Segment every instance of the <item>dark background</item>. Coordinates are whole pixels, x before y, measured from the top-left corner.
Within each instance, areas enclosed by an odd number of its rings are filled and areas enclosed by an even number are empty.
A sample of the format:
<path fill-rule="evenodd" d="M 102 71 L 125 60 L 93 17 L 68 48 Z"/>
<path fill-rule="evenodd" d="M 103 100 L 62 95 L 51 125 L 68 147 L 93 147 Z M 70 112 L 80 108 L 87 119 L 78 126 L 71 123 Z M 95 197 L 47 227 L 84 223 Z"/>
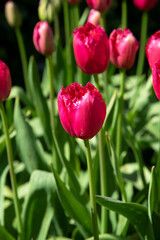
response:
<path fill-rule="evenodd" d="M 18 46 L 14 29 L 10 27 L 6 21 L 4 13 L 4 8 L 6 1 L 1 0 L 0 15 L 0 59 L 7 63 L 10 69 L 12 78 L 13 85 L 19 85 L 23 86 L 23 78 L 21 65 Z M 43 61 L 43 56 L 37 53 L 33 45 L 32 38 L 33 31 L 35 24 L 39 21 L 38 16 L 38 8 L 39 0 L 15 0 L 14 2 L 17 4 L 23 16 L 23 24 L 21 28 L 26 49 L 28 60 L 31 55 L 35 55 L 36 59 L 39 61 Z M 128 27 L 134 34 L 139 41 L 140 35 L 141 16 L 142 12 L 137 9 L 133 4 L 133 0 L 128 0 Z M 112 8 L 108 11 L 107 16 L 107 34 L 109 35 L 114 28 L 118 28 L 121 22 L 121 0 L 113 0 Z M 156 7 L 149 12 L 148 31 L 148 37 L 152 34 L 160 29 L 160 16 L 159 18 L 160 1 L 158 1 Z M 59 14 L 59 18 L 62 32 L 61 36 L 64 36 L 63 31 L 63 8 L 61 7 Z M 85 0 L 82 0 L 79 6 L 80 10 L 81 14 L 87 5 Z M 147 59 L 145 62 L 145 69 L 147 72 L 148 66 Z M 60 37 L 63 44 L 64 42 L 64 37 Z M 131 73 L 135 70 L 132 68 Z"/>

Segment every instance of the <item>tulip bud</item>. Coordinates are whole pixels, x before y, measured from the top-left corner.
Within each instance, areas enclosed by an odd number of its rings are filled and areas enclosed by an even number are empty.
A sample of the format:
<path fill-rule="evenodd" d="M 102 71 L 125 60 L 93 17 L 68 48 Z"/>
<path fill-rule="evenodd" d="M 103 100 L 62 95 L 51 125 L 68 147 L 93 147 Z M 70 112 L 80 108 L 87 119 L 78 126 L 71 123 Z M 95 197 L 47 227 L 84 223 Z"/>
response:
<path fill-rule="evenodd" d="M 5 5 L 5 16 L 7 20 L 9 25 L 12 27 L 20 27 L 22 24 L 22 17 L 21 13 L 16 4 L 12 1 L 8 1 Z"/>
<path fill-rule="evenodd" d="M 61 1 L 59 0 L 40 0 L 38 8 L 38 11 L 39 19 L 43 21 L 48 21 L 49 23 L 53 22 L 55 14 L 56 14 L 60 7 Z"/>
<path fill-rule="evenodd" d="M 84 87 L 77 83 L 73 83 L 64 89 L 63 86 L 58 95 L 58 106 L 59 114 L 62 125 L 66 131 L 68 133 L 72 136 L 78 138 L 85 139 L 89 139 L 93 137 L 98 133 L 102 126 L 106 115 L 106 106 L 99 91 L 89 82 Z"/>
<path fill-rule="evenodd" d="M 151 10 L 156 4 L 157 2 L 157 0 L 133 0 L 134 5 L 140 10 L 145 11 Z"/>
<path fill-rule="evenodd" d="M 93 9 L 91 9 L 89 13 L 89 15 L 87 21 L 88 22 L 89 22 L 96 26 L 99 25 L 100 25 L 101 12 L 100 14 L 100 12 Z"/>
<path fill-rule="evenodd" d="M 96 74 L 104 72 L 107 67 L 109 63 L 109 41 L 107 35 L 104 30 L 104 29 L 99 26 L 95 26 L 88 22 L 82 27 L 76 28 L 75 32 L 74 30 L 73 45 L 74 53 L 77 64 L 83 72 L 87 73 L 88 74 Z"/>
<path fill-rule="evenodd" d="M 135 37 L 134 37 L 132 33 L 129 29 L 125 28 L 124 30 L 121 29 L 113 30 L 109 37 L 110 49 L 110 59 L 112 63 L 113 64 L 117 67 L 121 68 L 128 69 L 132 67 L 134 63 L 136 54 L 139 46 L 139 44 Z"/>
<path fill-rule="evenodd" d="M 159 61 L 155 63 L 152 70 L 153 85 L 153 88 L 158 99 L 160 100 L 160 61 Z"/>
<path fill-rule="evenodd" d="M 155 33 L 150 37 L 146 46 L 146 54 L 150 68 L 152 69 L 155 63 L 160 60 L 160 31 L 158 31 Z"/>
<path fill-rule="evenodd" d="M 101 12 L 105 12 L 105 11 L 109 10 L 110 6 L 111 6 L 112 0 L 87 0 L 87 3 L 89 7 L 96 10 Z"/>
<path fill-rule="evenodd" d="M 7 99 L 10 93 L 11 89 L 11 80 L 10 71 L 8 67 L 4 62 L 0 60 L 0 102 L 1 102 L 6 99 Z"/>
<path fill-rule="evenodd" d="M 44 55 L 51 55 L 54 50 L 55 50 L 55 46 L 54 42 L 53 33 L 51 28 L 47 21 L 39 21 L 36 25 L 34 29 L 33 36 L 33 42 L 35 47 L 37 51 Z"/>

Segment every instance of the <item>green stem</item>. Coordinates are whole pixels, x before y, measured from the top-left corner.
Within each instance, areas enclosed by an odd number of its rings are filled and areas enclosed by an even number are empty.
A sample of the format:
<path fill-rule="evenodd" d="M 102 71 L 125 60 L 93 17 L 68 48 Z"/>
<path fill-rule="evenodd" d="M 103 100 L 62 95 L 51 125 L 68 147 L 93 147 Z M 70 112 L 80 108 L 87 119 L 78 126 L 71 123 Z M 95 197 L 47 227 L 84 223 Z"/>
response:
<path fill-rule="evenodd" d="M 124 106 L 124 94 L 125 84 L 126 70 L 124 69 L 122 69 L 122 74 L 120 90 L 119 103 L 118 115 L 117 126 L 117 133 L 116 146 L 116 150 L 119 163 L 120 163 L 120 159 L 122 143 L 122 130 L 123 122 Z"/>
<path fill-rule="evenodd" d="M 94 186 L 93 169 L 91 157 L 91 154 L 90 149 L 89 140 L 84 140 L 86 151 L 87 165 L 88 169 L 89 181 L 89 188 L 90 196 L 91 210 L 92 218 L 93 230 L 94 240 L 99 240 L 98 228 L 97 213 L 96 207 L 95 190 Z"/>
<path fill-rule="evenodd" d="M 0 106 L 0 110 L 3 124 L 6 141 L 6 145 L 7 151 L 8 160 L 10 172 L 11 183 L 13 191 L 13 196 L 15 211 L 18 222 L 18 228 L 20 236 L 20 239 L 23 240 L 24 238 L 23 226 L 22 223 L 20 211 L 20 205 L 18 197 L 17 188 L 16 177 L 14 172 L 13 159 L 13 155 L 11 143 L 9 136 L 8 127 L 6 116 L 3 104 L 1 101 Z"/>
<path fill-rule="evenodd" d="M 98 139 L 99 155 L 100 173 L 100 177 L 101 195 L 103 196 L 107 196 L 107 180 L 106 163 L 104 151 L 103 130 L 101 129 L 98 134 Z M 107 208 L 102 207 L 101 210 L 101 233 L 105 233 L 107 232 L 108 224 L 108 210 L 105 209 Z M 97 85 L 98 90 L 100 91 L 99 80 L 98 75 L 94 75 L 95 80 Z"/>
<path fill-rule="evenodd" d="M 139 54 L 138 59 L 137 70 L 137 74 L 138 76 L 142 75 L 143 71 L 145 57 L 145 53 L 146 39 L 147 35 L 148 21 L 148 12 L 144 12 L 142 13 L 141 28 L 140 43 Z"/>
<path fill-rule="evenodd" d="M 17 27 L 16 29 L 15 27 L 15 31 L 18 43 L 21 59 L 22 66 L 23 72 L 24 81 L 26 90 L 29 96 L 30 98 L 31 96 L 31 94 L 28 81 L 28 73 L 27 58 L 25 49 L 23 40 L 22 35 L 20 30 L 21 29 Z"/>
<path fill-rule="evenodd" d="M 59 21 L 57 13 L 54 18 L 54 23 L 55 35 L 55 39 L 58 41 L 60 37 L 60 34 Z"/>
<path fill-rule="evenodd" d="M 67 85 L 69 85 L 72 81 L 72 55 L 70 41 L 71 34 L 70 31 L 70 26 L 69 15 L 68 2 L 65 0 L 63 0 L 63 4 L 64 20 L 65 35 L 66 51 L 66 58 L 67 74 Z"/>
<path fill-rule="evenodd" d="M 122 10 L 122 19 L 121 26 L 122 28 L 127 27 L 127 0 L 122 0 L 122 6 L 121 4 Z"/>

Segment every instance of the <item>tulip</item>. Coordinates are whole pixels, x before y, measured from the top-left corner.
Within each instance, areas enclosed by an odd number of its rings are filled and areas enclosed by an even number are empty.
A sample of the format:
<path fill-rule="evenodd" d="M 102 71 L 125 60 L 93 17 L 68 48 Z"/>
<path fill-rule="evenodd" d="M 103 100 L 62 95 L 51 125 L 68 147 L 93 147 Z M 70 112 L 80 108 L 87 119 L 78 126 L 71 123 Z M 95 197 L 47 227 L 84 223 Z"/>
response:
<path fill-rule="evenodd" d="M 77 83 L 72 83 L 66 88 L 61 89 L 58 95 L 58 107 L 60 119 L 63 127 L 66 131 L 68 133 L 72 136 L 78 138 L 85 139 L 89 139 L 93 137 L 98 133 L 102 126 L 106 115 L 106 106 L 99 91 L 89 82 L 86 86 L 82 86 Z"/>
<path fill-rule="evenodd" d="M 61 4 L 61 0 L 40 0 L 38 8 L 38 11 L 39 19 L 43 21 L 48 21 L 50 23 L 53 21 L 56 14 L 59 9 Z"/>
<path fill-rule="evenodd" d="M 158 99 L 160 100 L 160 61 L 159 61 L 155 63 L 152 70 L 153 85 L 153 88 Z"/>
<path fill-rule="evenodd" d="M 155 63 L 160 60 L 160 31 L 158 31 L 155 33 L 150 37 L 146 46 L 146 54 L 150 68 L 152 69 Z"/>
<path fill-rule="evenodd" d="M 34 29 L 33 36 L 33 42 L 35 47 L 37 51 L 44 55 L 51 55 L 54 50 L 55 50 L 55 46 L 54 42 L 53 33 L 51 28 L 47 21 L 39 21 L 36 25 Z"/>
<path fill-rule="evenodd" d="M 150 10 L 156 5 L 157 1 L 158 0 L 133 0 L 134 5 L 139 9 L 143 11 L 147 11 Z"/>
<path fill-rule="evenodd" d="M 11 80 L 10 71 L 7 65 L 1 60 L 0 61 L 0 102 L 1 102 L 6 99 L 7 99 L 10 93 L 11 89 Z"/>
<path fill-rule="evenodd" d="M 93 9 L 91 9 L 89 13 L 89 15 L 87 21 L 88 22 L 89 22 L 96 26 L 99 25 L 100 25 L 101 12 L 100 14 L 100 12 Z"/>
<path fill-rule="evenodd" d="M 12 1 L 8 1 L 5 5 L 5 16 L 9 25 L 12 27 L 20 27 L 22 24 L 22 17 L 21 13 L 16 4 Z"/>
<path fill-rule="evenodd" d="M 73 45 L 74 53 L 77 64 L 83 72 L 87 73 L 88 74 L 96 74 L 104 72 L 107 67 L 109 63 L 109 41 L 107 35 L 104 30 L 104 29 L 99 26 L 95 26 L 88 22 L 82 27 L 77 28 L 74 32 L 73 41 Z"/>
<path fill-rule="evenodd" d="M 132 33 L 129 29 L 125 28 L 124 30 L 121 29 L 113 30 L 109 37 L 110 49 L 110 59 L 113 64 L 117 67 L 125 69 L 128 69 L 132 67 L 134 63 L 136 54 L 139 46 L 139 44 L 138 42 Z"/>
<path fill-rule="evenodd" d="M 105 11 L 109 10 L 110 6 L 111 6 L 112 0 L 87 0 L 87 3 L 89 7 L 96 10 L 101 12 L 105 12 Z"/>

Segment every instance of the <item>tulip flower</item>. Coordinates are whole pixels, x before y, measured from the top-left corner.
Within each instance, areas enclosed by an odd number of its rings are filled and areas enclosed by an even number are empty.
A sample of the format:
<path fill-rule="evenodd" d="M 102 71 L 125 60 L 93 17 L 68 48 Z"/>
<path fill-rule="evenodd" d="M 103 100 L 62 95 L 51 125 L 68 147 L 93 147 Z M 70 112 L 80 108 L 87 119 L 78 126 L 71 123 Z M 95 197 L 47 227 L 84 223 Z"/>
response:
<path fill-rule="evenodd" d="M 100 14 L 100 12 L 93 9 L 91 9 L 89 13 L 89 15 L 87 21 L 88 22 L 89 22 L 96 26 L 99 25 L 100 25 L 101 12 Z"/>
<path fill-rule="evenodd" d="M 87 3 L 89 7 L 98 11 L 103 12 L 107 11 L 110 7 L 112 2 L 112 0 L 87 0 Z"/>
<path fill-rule="evenodd" d="M 53 33 L 51 28 L 47 21 L 39 21 L 36 25 L 34 29 L 33 36 L 33 42 L 35 47 L 37 51 L 44 55 L 51 55 L 54 50 L 55 50 L 55 46 L 54 42 Z"/>
<path fill-rule="evenodd" d="M 129 29 L 125 28 L 124 30 L 121 29 L 113 30 L 109 37 L 110 51 L 110 59 L 113 64 L 117 67 L 125 69 L 128 69 L 132 67 L 134 63 L 136 54 L 139 46 L 139 44 L 138 42 L 132 33 Z"/>
<path fill-rule="evenodd" d="M 152 69 L 155 63 L 160 60 L 160 31 L 158 31 L 155 33 L 150 37 L 146 46 L 146 54 L 150 68 Z"/>
<path fill-rule="evenodd" d="M 157 2 L 157 0 L 133 0 L 134 5 L 140 10 L 145 11 L 151 10 L 156 4 Z"/>
<path fill-rule="evenodd" d="M 7 65 L 1 60 L 0 61 L 0 102 L 1 102 L 6 99 L 7 99 L 10 93 L 11 89 L 11 80 L 10 71 Z"/>
<path fill-rule="evenodd" d="M 93 137 L 98 133 L 102 126 L 106 115 L 106 106 L 99 91 L 89 82 L 86 86 L 82 86 L 77 83 L 72 83 L 66 88 L 61 89 L 58 95 L 58 106 L 59 114 L 62 125 L 66 131 L 68 133 L 72 136 L 78 138 L 85 139 L 89 139 Z"/>
<path fill-rule="evenodd" d="M 87 73 L 88 74 L 96 74 L 104 72 L 107 67 L 109 63 L 109 43 L 107 35 L 104 30 L 104 29 L 99 26 L 95 26 L 88 22 L 82 27 L 77 28 L 74 32 L 73 41 L 73 45 L 74 53 L 77 64 L 83 72 Z"/>
<path fill-rule="evenodd" d="M 43 21 L 48 21 L 50 24 L 54 19 L 54 18 L 57 13 L 59 9 L 61 4 L 61 0 L 40 0 L 39 2 L 38 11 L 39 19 Z"/>
<path fill-rule="evenodd" d="M 20 27 L 22 24 L 22 15 L 16 4 L 12 1 L 7 1 L 5 5 L 5 16 L 9 25 L 12 27 Z"/>
<path fill-rule="evenodd" d="M 158 99 L 160 100 L 160 61 L 159 61 L 155 63 L 152 70 L 153 85 L 153 88 Z"/>

